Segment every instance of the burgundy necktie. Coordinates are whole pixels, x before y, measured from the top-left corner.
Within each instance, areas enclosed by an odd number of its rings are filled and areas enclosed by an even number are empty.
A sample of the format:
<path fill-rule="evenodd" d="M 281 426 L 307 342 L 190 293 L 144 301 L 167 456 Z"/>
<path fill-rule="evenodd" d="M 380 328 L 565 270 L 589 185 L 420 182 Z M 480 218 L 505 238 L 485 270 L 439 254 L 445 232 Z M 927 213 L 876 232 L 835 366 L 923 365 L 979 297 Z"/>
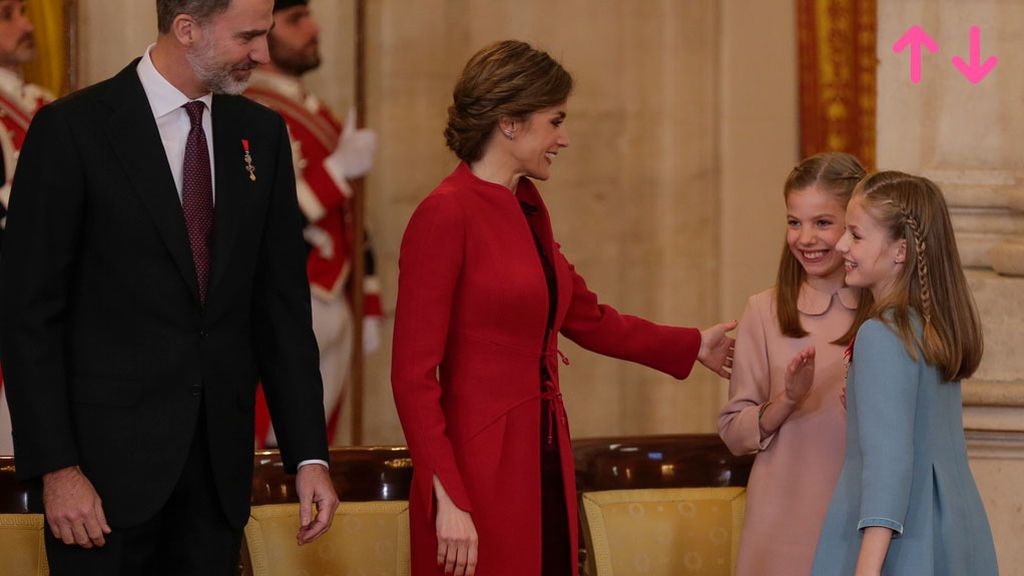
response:
<path fill-rule="evenodd" d="M 205 304 L 208 290 L 214 220 L 214 212 L 211 168 L 208 145 L 202 122 L 205 105 L 202 101 L 192 101 L 183 106 L 190 117 L 191 125 L 186 144 L 183 167 L 182 204 L 197 278 L 200 301 Z"/>

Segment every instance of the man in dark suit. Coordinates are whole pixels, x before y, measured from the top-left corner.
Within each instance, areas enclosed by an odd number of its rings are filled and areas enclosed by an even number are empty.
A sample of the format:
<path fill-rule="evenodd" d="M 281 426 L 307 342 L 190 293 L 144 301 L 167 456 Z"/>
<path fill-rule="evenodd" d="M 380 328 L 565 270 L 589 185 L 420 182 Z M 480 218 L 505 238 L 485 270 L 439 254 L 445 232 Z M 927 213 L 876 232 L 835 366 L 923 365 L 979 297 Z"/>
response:
<path fill-rule="evenodd" d="M 268 60 L 267 35 L 273 21 L 273 0 L 156 0 L 160 34 L 156 43 L 117 76 L 42 108 L 29 131 L 15 177 L 3 255 L 2 337 L 19 477 L 42 480 L 48 532 L 47 551 L 53 574 L 228 574 L 236 560 L 251 493 L 254 388 L 262 379 L 286 468 L 297 472 L 296 488 L 302 504 L 298 543 L 309 542 L 329 528 L 338 501 L 327 471 L 327 451 L 317 350 L 310 322 L 310 301 L 288 135 L 280 116 L 241 97 L 252 68 Z"/>

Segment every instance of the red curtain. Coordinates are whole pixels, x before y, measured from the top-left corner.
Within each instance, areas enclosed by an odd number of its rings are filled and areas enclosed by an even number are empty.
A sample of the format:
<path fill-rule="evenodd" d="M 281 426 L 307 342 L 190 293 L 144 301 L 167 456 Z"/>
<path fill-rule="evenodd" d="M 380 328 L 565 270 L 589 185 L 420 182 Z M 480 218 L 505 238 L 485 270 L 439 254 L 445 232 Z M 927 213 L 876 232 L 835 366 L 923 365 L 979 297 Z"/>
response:
<path fill-rule="evenodd" d="M 856 155 L 869 170 L 875 167 L 876 72 L 878 61 L 876 53 L 877 35 L 877 15 L 876 0 L 797 0 L 797 18 L 799 62 L 801 142 L 801 157 L 825 151 L 842 151 Z"/>

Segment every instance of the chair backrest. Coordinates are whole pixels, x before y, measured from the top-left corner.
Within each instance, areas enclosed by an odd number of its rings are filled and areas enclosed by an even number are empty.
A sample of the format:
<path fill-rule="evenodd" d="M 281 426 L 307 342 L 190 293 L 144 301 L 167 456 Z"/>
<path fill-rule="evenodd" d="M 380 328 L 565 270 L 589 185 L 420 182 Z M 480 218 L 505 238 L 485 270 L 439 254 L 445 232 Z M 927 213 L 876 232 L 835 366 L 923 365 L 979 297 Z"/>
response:
<path fill-rule="evenodd" d="M 753 455 L 733 456 L 716 434 L 681 434 L 632 437 L 611 437 L 580 439 L 572 441 L 578 492 L 644 488 L 706 487 L 746 486 L 754 459 Z"/>
<path fill-rule="evenodd" d="M 694 574 L 724 576 L 732 573 L 738 548 L 745 501 L 745 488 L 753 462 L 753 455 L 733 456 L 715 434 L 582 439 L 575 441 L 573 448 L 580 505 L 581 539 L 585 546 L 580 558 L 585 573 L 592 576 L 657 575 Z"/>
<path fill-rule="evenodd" d="M 625 438 L 600 438 L 573 441 L 578 491 L 586 500 L 581 500 L 581 516 L 590 574 L 595 574 L 593 539 L 585 521 L 589 508 L 612 506 L 613 497 L 596 494 L 603 491 L 666 488 L 742 487 L 747 483 L 753 456 L 733 457 L 715 435 L 672 435 Z M 385 556 L 393 541 L 395 575 L 408 567 L 408 531 L 407 504 L 413 468 L 405 447 L 333 448 L 330 453 L 331 475 L 343 503 L 331 532 L 345 542 L 345 533 L 370 521 L 374 528 L 365 532 L 373 546 L 341 547 L 338 573 L 358 573 L 347 560 L 355 549 L 362 558 L 367 550 L 380 550 Z M 286 557 L 283 561 L 314 562 L 306 553 L 317 555 L 316 563 L 333 545 L 330 537 L 298 550 L 293 541 L 298 524 L 294 477 L 285 474 L 277 451 L 262 451 L 254 454 L 253 513 L 243 546 L 241 574 L 253 574 L 253 563 L 259 561 L 272 574 L 297 572 L 273 572 L 275 560 L 272 543 L 279 539 L 298 555 Z M 6 574 L 48 575 L 43 538 L 42 502 L 38 487 L 16 481 L 13 457 L 0 457 L 0 557 Z M 254 551 L 246 550 L 252 540 Z M 366 541 L 352 538 L 351 543 Z"/>
<path fill-rule="evenodd" d="M 745 488 L 739 487 L 719 488 L 679 488 L 605 491 L 584 493 L 582 499 L 592 559 L 593 574 L 597 576 L 675 576 L 681 574 L 700 576 L 731 576 L 737 556 L 745 502 Z"/>
<path fill-rule="evenodd" d="M 331 530 L 313 543 L 302 547 L 296 546 L 295 535 L 299 525 L 298 498 L 294 491 L 294 477 L 285 475 L 278 451 L 256 452 L 251 517 L 245 529 L 245 544 L 242 555 L 243 573 L 255 576 L 279 576 L 299 574 L 369 574 L 408 576 L 410 569 L 408 498 L 411 483 L 412 465 L 406 448 L 380 447 L 336 448 L 330 451 L 330 473 L 342 503 L 338 510 Z"/>
<path fill-rule="evenodd" d="M 339 507 L 331 530 L 312 543 L 302 547 L 296 546 L 295 537 L 299 522 L 298 504 L 275 504 L 256 506 L 245 529 L 245 535 L 253 576 L 280 576 L 300 574 L 371 574 L 385 576 L 408 576 L 410 572 L 408 503 L 404 501 L 375 501 L 371 502 L 345 502 Z"/>
<path fill-rule="evenodd" d="M 15 476 L 14 458 L 10 456 L 0 456 L 0 562 L 3 566 L 3 573 L 30 576 L 45 576 L 49 574 L 49 570 L 44 547 L 44 522 L 42 514 L 34 512 L 42 509 L 39 489 L 18 481 Z"/>

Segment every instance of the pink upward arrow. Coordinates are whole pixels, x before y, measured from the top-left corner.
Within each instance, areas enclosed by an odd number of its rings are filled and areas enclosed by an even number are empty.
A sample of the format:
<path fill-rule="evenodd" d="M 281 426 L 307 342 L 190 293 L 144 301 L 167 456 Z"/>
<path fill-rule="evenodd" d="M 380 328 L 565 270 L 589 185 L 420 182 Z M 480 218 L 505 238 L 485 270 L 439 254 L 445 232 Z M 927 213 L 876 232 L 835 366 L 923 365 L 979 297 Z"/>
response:
<path fill-rule="evenodd" d="M 922 59 L 921 46 L 924 45 L 930 52 L 935 53 L 938 49 L 938 45 L 923 29 L 914 24 L 893 46 L 894 53 L 901 53 L 909 45 L 911 50 L 910 53 L 910 62 L 911 66 L 910 77 L 911 81 L 916 84 L 921 81 L 921 67 Z"/>
<path fill-rule="evenodd" d="M 971 82 L 975 84 L 979 83 L 998 63 L 998 57 L 991 56 L 981 63 L 980 31 L 978 26 L 972 26 L 970 30 L 970 64 L 966 63 L 963 59 L 958 56 L 953 56 L 952 61 L 953 65 Z"/>

